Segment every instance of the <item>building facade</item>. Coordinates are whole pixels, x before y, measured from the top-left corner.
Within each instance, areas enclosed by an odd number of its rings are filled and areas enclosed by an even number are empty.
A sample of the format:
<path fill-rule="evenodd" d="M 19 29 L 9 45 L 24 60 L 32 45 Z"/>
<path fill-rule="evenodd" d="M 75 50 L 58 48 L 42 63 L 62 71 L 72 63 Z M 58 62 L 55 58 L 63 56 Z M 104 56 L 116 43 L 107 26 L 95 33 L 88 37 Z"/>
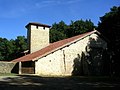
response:
<path fill-rule="evenodd" d="M 35 68 L 33 69 L 35 74 L 44 75 L 53 75 L 58 76 L 63 75 L 61 76 L 70 75 L 68 76 L 75 75 L 90 75 L 93 73 L 100 73 L 102 66 L 102 59 L 104 50 L 108 49 L 107 48 L 107 44 L 105 40 L 101 34 L 97 31 L 96 30 L 89 32 L 76 36 L 66 39 L 50 44 L 49 43 L 49 30 L 50 26 L 42 24 L 34 23 L 30 23 L 26 26 L 28 30 L 28 39 L 30 51 L 30 54 L 27 55 L 14 60 L 11 62 L 15 62 L 24 63 L 28 62 L 32 63 L 30 67 L 31 67 Z M 23 67 L 20 63 L 19 69 L 23 68 Z"/>

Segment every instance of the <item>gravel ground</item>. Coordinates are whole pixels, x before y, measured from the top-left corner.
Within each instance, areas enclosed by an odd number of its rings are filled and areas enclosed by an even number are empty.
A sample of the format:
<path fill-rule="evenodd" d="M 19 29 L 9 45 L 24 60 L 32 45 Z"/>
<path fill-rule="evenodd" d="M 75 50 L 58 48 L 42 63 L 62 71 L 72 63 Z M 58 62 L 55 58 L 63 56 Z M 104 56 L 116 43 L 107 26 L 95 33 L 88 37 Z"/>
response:
<path fill-rule="evenodd" d="M 89 90 L 87 89 L 92 90 L 120 90 L 120 80 L 115 78 L 114 79 L 112 78 L 105 78 L 83 77 L 44 77 L 29 75 L 22 75 L 20 76 L 0 76 L 0 90 Z"/>

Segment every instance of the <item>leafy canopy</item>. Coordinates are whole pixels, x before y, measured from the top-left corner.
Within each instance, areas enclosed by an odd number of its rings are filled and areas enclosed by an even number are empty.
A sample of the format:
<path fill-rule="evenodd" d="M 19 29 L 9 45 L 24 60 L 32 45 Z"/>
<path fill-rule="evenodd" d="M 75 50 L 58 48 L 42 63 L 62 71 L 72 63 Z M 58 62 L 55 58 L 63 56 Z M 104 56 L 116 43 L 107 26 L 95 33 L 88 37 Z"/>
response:
<path fill-rule="evenodd" d="M 13 40 L 14 39 L 8 40 L 5 38 L 0 38 L 0 60 L 7 61 L 8 61 L 12 60 L 21 56 L 23 54 L 21 52 L 25 51 L 26 49 L 27 51 L 27 41 L 26 43 L 27 39 L 23 36 L 18 36 L 17 39 Z"/>
<path fill-rule="evenodd" d="M 111 73 L 115 75 L 119 75 L 120 77 L 120 73 L 118 68 L 120 68 L 120 6 L 116 7 L 118 6 L 115 6 L 111 8 L 110 11 L 111 12 L 106 13 L 104 16 L 100 17 L 100 21 L 98 25 L 98 29 L 104 36 L 108 38 L 109 42 L 108 44 L 108 48 L 110 56 L 110 58 L 111 62 L 110 60 L 111 66 L 109 66 L 113 69 L 111 69 Z"/>
<path fill-rule="evenodd" d="M 50 42 L 54 42 L 67 38 L 81 34 L 89 31 L 93 30 L 93 28 L 95 28 L 94 24 L 90 21 L 92 20 L 88 20 L 84 21 L 81 19 L 82 20 L 72 21 L 71 21 L 70 25 L 65 24 L 65 22 L 63 21 L 58 22 L 60 23 L 54 23 L 51 28 L 50 31 Z"/>

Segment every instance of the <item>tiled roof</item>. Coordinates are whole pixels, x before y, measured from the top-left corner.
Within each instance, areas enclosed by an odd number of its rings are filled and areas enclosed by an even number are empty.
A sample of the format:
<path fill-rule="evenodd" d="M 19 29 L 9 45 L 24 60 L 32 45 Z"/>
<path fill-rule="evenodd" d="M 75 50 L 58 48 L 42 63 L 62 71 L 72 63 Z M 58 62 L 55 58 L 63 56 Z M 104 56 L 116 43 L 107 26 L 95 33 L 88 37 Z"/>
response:
<path fill-rule="evenodd" d="M 87 36 L 96 32 L 98 31 L 95 30 L 90 32 L 89 32 L 79 35 L 66 39 L 55 42 L 40 50 L 33 53 L 27 55 L 11 61 L 14 62 L 22 62 L 29 61 L 33 61 L 37 60 L 42 57 L 55 51 L 56 50 L 57 50 L 66 46 L 77 41 L 78 40 L 79 40 Z"/>

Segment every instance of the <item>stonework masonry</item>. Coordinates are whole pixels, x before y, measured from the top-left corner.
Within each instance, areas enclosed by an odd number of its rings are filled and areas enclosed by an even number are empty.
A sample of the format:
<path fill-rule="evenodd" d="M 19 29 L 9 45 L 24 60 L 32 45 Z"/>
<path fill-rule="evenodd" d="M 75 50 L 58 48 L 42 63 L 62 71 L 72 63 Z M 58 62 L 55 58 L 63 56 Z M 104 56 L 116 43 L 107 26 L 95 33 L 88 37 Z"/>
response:
<path fill-rule="evenodd" d="M 28 27 L 28 33 L 27 31 L 28 35 L 28 42 L 30 53 L 32 53 L 41 49 L 49 45 L 49 28 L 48 27 L 44 27 L 40 26 L 30 25 L 29 29 Z"/>
<path fill-rule="evenodd" d="M 12 62 L 8 62 L 0 61 L 0 73 L 11 73 L 12 70 L 16 63 Z"/>
<path fill-rule="evenodd" d="M 103 40 L 96 34 L 91 34 L 91 35 L 84 38 L 67 46 L 60 48 L 62 49 L 56 50 L 56 51 L 49 54 L 41 58 L 36 61 L 35 62 L 35 72 L 36 74 L 45 75 L 59 75 L 57 76 L 61 75 L 65 76 L 66 75 L 72 75 L 74 63 L 75 58 L 76 59 L 81 58 L 81 56 L 82 52 L 86 52 L 86 46 L 90 45 L 89 44 L 93 47 L 97 47 L 105 49 L 107 47 L 107 43 Z M 95 41 L 90 41 L 92 39 Z"/>

